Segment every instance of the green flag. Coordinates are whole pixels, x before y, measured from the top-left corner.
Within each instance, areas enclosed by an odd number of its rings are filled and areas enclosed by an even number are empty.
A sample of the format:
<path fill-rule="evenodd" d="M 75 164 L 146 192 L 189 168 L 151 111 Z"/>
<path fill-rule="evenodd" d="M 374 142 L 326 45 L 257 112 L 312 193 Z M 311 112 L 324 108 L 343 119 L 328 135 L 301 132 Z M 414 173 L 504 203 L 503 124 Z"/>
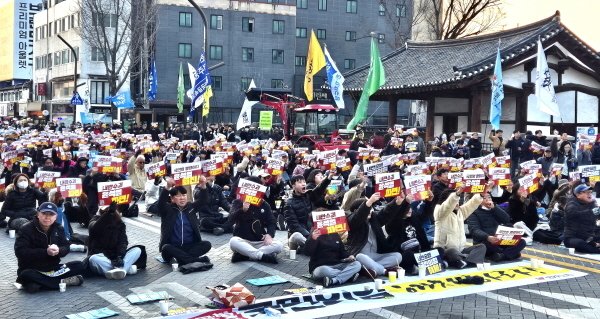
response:
<path fill-rule="evenodd" d="M 367 118 L 369 97 L 379 90 L 380 87 L 385 84 L 385 73 L 376 41 L 372 37 L 371 42 L 370 67 L 367 79 L 363 89 L 361 97 L 355 110 L 355 114 L 353 118 L 347 126 L 348 130 L 354 129 L 356 126 Z"/>
<path fill-rule="evenodd" d="M 178 84 L 177 93 L 178 91 L 177 100 L 177 106 L 179 113 L 182 113 L 183 109 L 185 92 L 182 65 L 180 61 L 180 67 L 179 71 Z"/>

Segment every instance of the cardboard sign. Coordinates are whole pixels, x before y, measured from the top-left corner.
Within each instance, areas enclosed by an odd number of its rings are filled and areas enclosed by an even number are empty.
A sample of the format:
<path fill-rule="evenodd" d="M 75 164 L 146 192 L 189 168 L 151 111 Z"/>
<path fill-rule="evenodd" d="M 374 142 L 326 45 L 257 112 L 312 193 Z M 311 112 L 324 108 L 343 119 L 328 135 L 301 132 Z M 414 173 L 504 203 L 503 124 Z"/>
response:
<path fill-rule="evenodd" d="M 401 187 L 400 172 L 394 172 L 392 173 L 384 173 L 375 175 L 375 181 L 376 185 L 375 188 L 375 192 L 378 192 L 382 198 L 387 198 L 399 196 L 401 191 Z"/>
<path fill-rule="evenodd" d="M 361 160 L 365 160 L 369 159 L 371 150 L 368 148 L 359 147 L 358 150 L 358 159 Z"/>
<path fill-rule="evenodd" d="M 413 200 L 418 201 L 424 200 L 428 198 L 431 187 L 431 177 L 427 175 L 410 175 L 405 177 L 404 181 L 407 195 L 413 195 Z"/>
<path fill-rule="evenodd" d="M 415 253 L 414 255 L 416 260 L 419 267 L 423 266 L 426 267 L 426 275 L 430 275 L 441 272 L 443 271 L 441 255 L 440 257 L 439 252 L 436 248 L 432 250 L 420 253 Z"/>
<path fill-rule="evenodd" d="M 352 168 L 352 166 L 351 162 L 349 158 L 339 157 L 338 156 L 336 163 L 336 168 L 342 169 L 340 170 L 343 172 L 350 171 Z"/>
<path fill-rule="evenodd" d="M 470 170 L 463 172 L 463 187 L 464 187 L 463 191 L 466 193 L 484 193 L 486 186 L 485 173 L 480 168 L 475 170 Z"/>
<path fill-rule="evenodd" d="M 404 143 L 406 153 L 407 152 L 416 152 L 418 147 L 418 142 L 406 142 L 407 143 Z"/>
<path fill-rule="evenodd" d="M 172 164 L 171 168 L 171 172 L 176 185 L 179 186 L 195 185 L 199 183 L 202 172 L 202 167 L 201 162 L 191 162 L 193 163 L 188 163 Z"/>
<path fill-rule="evenodd" d="M 102 182 L 98 183 L 98 205 L 101 206 L 109 205 L 113 202 L 116 202 L 116 204 L 129 204 L 132 199 L 132 187 L 131 180 L 121 180 L 123 181 L 107 182 Z"/>
<path fill-rule="evenodd" d="M 463 172 L 449 172 L 448 175 L 449 183 L 448 188 L 453 189 L 455 189 L 462 186 L 463 184 Z"/>
<path fill-rule="evenodd" d="M 320 169 L 325 171 L 332 170 L 336 168 L 337 154 L 337 150 L 331 150 L 329 151 L 324 151 L 318 154 L 317 158 L 319 159 Z"/>
<path fill-rule="evenodd" d="M 261 201 L 264 197 L 267 190 L 266 186 L 256 183 L 250 181 L 245 179 L 240 179 L 238 184 L 237 193 L 237 198 L 243 200 L 241 201 L 247 202 L 254 206 L 260 206 Z"/>
<path fill-rule="evenodd" d="M 160 177 L 165 176 L 167 171 L 166 166 L 163 162 L 155 162 L 157 163 L 149 164 L 145 165 L 145 167 L 146 173 L 149 179 L 155 179 L 156 177 Z"/>
<path fill-rule="evenodd" d="M 2 154 L 2 159 L 6 167 L 7 166 L 12 165 L 20 161 L 24 160 L 24 151 L 22 150 L 12 150 L 10 151 L 4 151 Z"/>
<path fill-rule="evenodd" d="M 510 156 L 506 155 L 508 156 L 501 156 L 494 158 L 496 159 L 497 167 L 508 168 L 512 167 L 511 166 L 511 161 Z"/>
<path fill-rule="evenodd" d="M 538 175 L 533 174 L 529 174 L 519 179 L 520 188 L 526 191 L 527 195 L 528 195 L 538 190 L 540 185 L 539 184 L 539 177 L 536 176 Z"/>
<path fill-rule="evenodd" d="M 533 141 L 532 141 L 530 146 L 529 148 L 534 154 L 539 155 L 543 154 L 545 149 L 546 149 L 545 147 Z"/>
<path fill-rule="evenodd" d="M 101 156 L 99 155 L 94 157 L 93 166 L 97 168 L 98 172 L 106 174 L 115 173 L 120 173 L 122 170 L 122 164 L 123 160 L 122 159 L 110 156 Z"/>
<path fill-rule="evenodd" d="M 333 210 L 329 211 L 312 211 L 313 226 L 312 230 L 318 229 L 321 235 L 322 234 L 342 233 L 348 231 L 348 226 L 344 210 Z"/>
<path fill-rule="evenodd" d="M 563 164 L 557 163 L 552 163 L 550 169 L 550 174 L 555 176 L 560 177 L 562 174 Z"/>
<path fill-rule="evenodd" d="M 517 245 L 519 241 L 524 234 L 524 230 L 520 229 L 503 226 L 499 225 L 496 232 L 495 236 L 501 241 L 496 245 L 505 246 L 512 246 Z"/>
<path fill-rule="evenodd" d="M 172 164 L 176 163 L 177 159 L 180 155 L 183 152 L 179 151 L 173 151 L 171 152 L 166 152 L 165 154 L 164 161 L 167 161 Z"/>
<path fill-rule="evenodd" d="M 494 168 L 490 168 L 489 171 L 489 175 L 491 180 L 494 181 L 495 185 L 501 186 L 505 186 L 510 185 L 511 181 L 510 168 L 496 167 Z"/>
<path fill-rule="evenodd" d="M 202 169 L 203 174 L 209 176 L 216 176 L 221 174 L 225 172 L 224 171 L 223 162 L 216 159 L 208 159 L 210 160 L 201 161 Z"/>
<path fill-rule="evenodd" d="M 585 165 L 583 166 L 579 166 L 577 170 L 577 171 L 581 173 L 580 178 L 590 182 L 591 183 L 597 182 L 600 181 L 600 165 Z"/>
<path fill-rule="evenodd" d="M 282 174 L 284 169 L 285 163 L 284 161 L 280 160 L 270 157 L 271 158 L 267 158 L 267 160 L 265 164 L 265 170 L 272 176 L 278 176 Z"/>
<path fill-rule="evenodd" d="M 378 163 L 369 164 L 365 164 L 364 167 L 364 171 L 366 176 L 374 176 L 377 174 L 382 173 L 387 171 L 387 167 L 385 166 L 383 162 L 376 162 Z"/>
<path fill-rule="evenodd" d="M 60 177 L 61 173 L 59 172 L 47 171 L 41 171 L 41 170 L 36 172 L 35 177 L 35 185 L 40 188 L 50 189 L 56 187 L 56 179 Z"/>
<path fill-rule="evenodd" d="M 57 178 L 56 183 L 58 190 L 61 194 L 63 198 L 72 198 L 81 196 L 82 192 L 82 180 L 79 178 Z"/>

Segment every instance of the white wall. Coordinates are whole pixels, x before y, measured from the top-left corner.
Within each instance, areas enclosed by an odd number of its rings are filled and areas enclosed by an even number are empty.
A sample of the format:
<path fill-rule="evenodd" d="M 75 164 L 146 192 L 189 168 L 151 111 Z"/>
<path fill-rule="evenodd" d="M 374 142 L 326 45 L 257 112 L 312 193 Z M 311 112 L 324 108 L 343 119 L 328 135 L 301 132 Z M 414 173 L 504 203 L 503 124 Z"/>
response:
<path fill-rule="evenodd" d="M 564 73 L 562 77 L 562 84 L 572 83 L 579 84 L 595 88 L 600 88 L 600 83 L 592 77 L 588 75 L 573 69 L 569 67 Z"/>

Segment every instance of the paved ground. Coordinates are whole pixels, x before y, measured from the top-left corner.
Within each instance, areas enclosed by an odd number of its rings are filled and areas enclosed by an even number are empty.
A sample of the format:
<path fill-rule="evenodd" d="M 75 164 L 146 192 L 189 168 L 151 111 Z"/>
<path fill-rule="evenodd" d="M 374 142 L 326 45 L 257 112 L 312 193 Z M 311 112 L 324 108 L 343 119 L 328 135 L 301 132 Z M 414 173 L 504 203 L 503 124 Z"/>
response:
<path fill-rule="evenodd" d="M 314 286 L 312 282 L 306 280 L 301 276 L 308 273 L 308 257 L 300 256 L 294 261 L 287 259 L 287 247 L 278 265 L 247 262 L 230 264 L 231 253 L 227 244 L 230 236 L 219 236 L 205 235 L 205 239 L 212 241 L 213 249 L 209 254 L 215 266 L 213 270 L 186 275 L 171 271 L 170 265 L 159 264 L 153 257 L 158 255 L 159 219 L 142 216 L 136 219 L 126 219 L 130 244 L 145 244 L 148 254 L 148 269 L 121 281 L 110 281 L 99 277 L 86 280 L 83 286 L 68 289 L 66 293 L 52 292 L 42 292 L 32 295 L 16 289 L 13 284 L 16 276 L 16 261 L 13 250 L 14 240 L 0 232 L 0 264 L 3 274 L 0 278 L 0 298 L 3 302 L 3 313 L 0 318 L 61 318 L 68 314 L 105 307 L 120 312 L 120 318 L 147 318 L 159 316 L 157 304 L 131 306 L 124 297 L 131 293 L 165 290 L 175 297 L 175 307 L 189 307 L 207 304 L 210 292 L 204 287 L 223 283 L 232 284 L 254 278 L 280 274 L 291 281 L 285 284 L 263 287 L 248 286 L 259 299 L 282 295 L 283 289 Z M 535 256 L 557 266 L 575 269 L 589 274 L 583 277 L 463 296 L 358 312 L 335 316 L 329 318 L 572 318 L 600 318 L 600 262 L 579 258 L 569 258 L 566 248 L 535 244 L 525 251 L 524 258 Z M 84 259 L 83 253 L 70 253 L 65 260 Z M 284 240 L 287 236 L 282 232 L 278 232 L 275 239 Z M 83 233 L 87 231 L 73 224 L 75 231 Z"/>

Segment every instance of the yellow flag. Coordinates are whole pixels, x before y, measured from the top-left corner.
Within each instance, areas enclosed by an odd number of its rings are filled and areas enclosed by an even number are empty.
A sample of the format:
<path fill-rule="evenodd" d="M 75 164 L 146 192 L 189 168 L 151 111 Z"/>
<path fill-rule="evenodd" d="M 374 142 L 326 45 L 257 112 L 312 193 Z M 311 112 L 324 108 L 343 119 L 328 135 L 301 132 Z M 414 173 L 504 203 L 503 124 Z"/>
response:
<path fill-rule="evenodd" d="M 309 45 L 306 64 L 306 71 L 304 83 L 304 91 L 308 101 L 313 100 L 313 76 L 326 65 L 325 57 L 320 45 L 315 35 L 313 30 L 311 28 L 311 36 L 309 41 Z"/>
<path fill-rule="evenodd" d="M 204 104 L 202 110 L 202 117 L 204 117 L 208 115 L 210 108 L 210 99 L 213 95 L 212 91 L 212 87 L 210 84 L 209 87 L 208 85 L 204 94 L 203 93 L 204 100 Z"/>

